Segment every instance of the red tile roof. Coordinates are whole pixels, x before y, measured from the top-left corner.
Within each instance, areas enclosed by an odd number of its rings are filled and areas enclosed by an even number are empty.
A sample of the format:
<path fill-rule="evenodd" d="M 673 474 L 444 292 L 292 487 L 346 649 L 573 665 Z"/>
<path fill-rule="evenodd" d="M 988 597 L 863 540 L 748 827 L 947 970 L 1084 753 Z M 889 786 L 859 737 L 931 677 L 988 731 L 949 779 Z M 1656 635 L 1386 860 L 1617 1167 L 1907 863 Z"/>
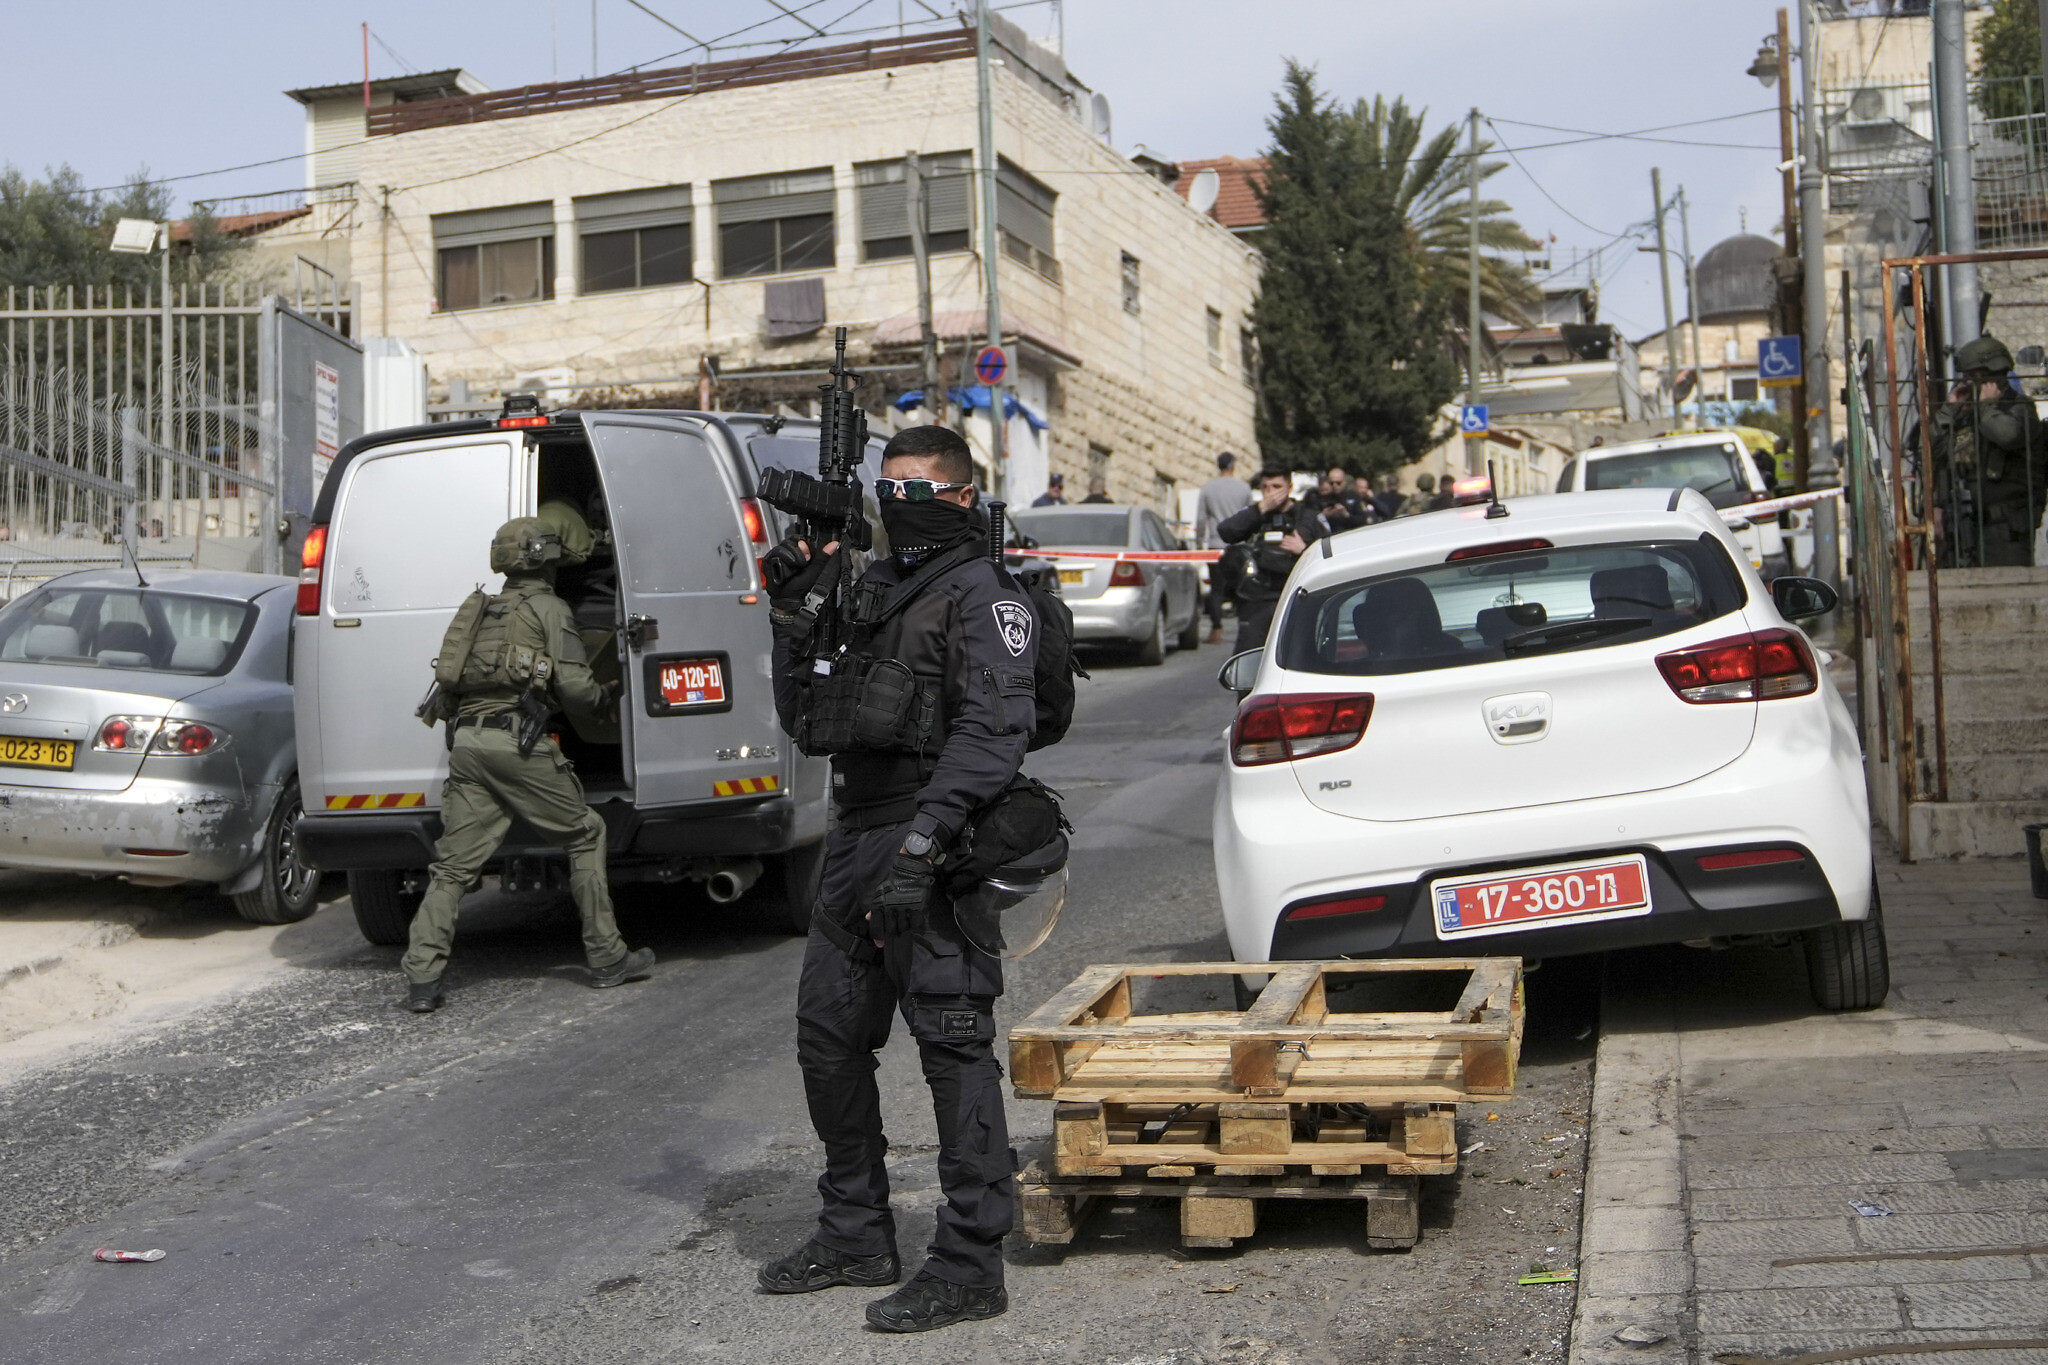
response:
<path fill-rule="evenodd" d="M 1265 158 L 1226 157 L 1178 162 L 1178 176 L 1173 189 L 1185 199 L 1188 195 L 1194 178 L 1201 170 L 1214 169 L 1220 178 L 1219 197 L 1210 215 L 1226 227 L 1234 230 L 1263 227 L 1265 220 L 1254 186 L 1255 177 L 1262 183 L 1267 163 Z"/>
<path fill-rule="evenodd" d="M 242 237 L 253 236 L 284 223 L 306 215 L 312 211 L 306 205 L 295 208 L 247 214 L 221 216 L 215 219 L 218 230 L 228 237 Z M 189 241 L 193 237 L 190 220 L 176 220 L 171 225 L 172 240 L 180 242 Z"/>

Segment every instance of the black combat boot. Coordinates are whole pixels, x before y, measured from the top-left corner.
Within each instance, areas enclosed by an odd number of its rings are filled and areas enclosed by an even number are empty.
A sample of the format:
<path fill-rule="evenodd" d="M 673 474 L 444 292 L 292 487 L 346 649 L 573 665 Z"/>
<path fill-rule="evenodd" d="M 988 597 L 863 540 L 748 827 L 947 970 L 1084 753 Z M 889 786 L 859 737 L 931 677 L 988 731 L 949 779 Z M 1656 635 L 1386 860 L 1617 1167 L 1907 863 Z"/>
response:
<path fill-rule="evenodd" d="M 900 1276 L 900 1261 L 895 1250 L 872 1255 L 855 1255 L 824 1246 L 813 1240 L 788 1255 L 764 1265 L 758 1273 L 758 1281 L 766 1292 L 780 1294 L 808 1293 L 839 1285 L 877 1287 L 896 1283 Z"/>
<path fill-rule="evenodd" d="M 883 1331 L 905 1333 L 931 1330 L 961 1321 L 991 1318 L 1008 1310 L 1007 1290 L 1001 1286 L 982 1288 L 959 1285 L 937 1277 L 926 1271 L 922 1271 L 894 1293 L 867 1306 L 865 1316 L 869 1324 Z"/>
<path fill-rule="evenodd" d="M 402 1006 L 410 1012 L 422 1014 L 437 1011 L 445 1001 L 438 977 L 435 981 L 410 983 L 407 997 Z"/>
<path fill-rule="evenodd" d="M 602 968 L 590 967 L 590 986 L 599 989 L 613 987 L 629 982 L 647 979 L 656 960 L 653 950 L 646 947 L 630 951 L 616 963 Z"/>

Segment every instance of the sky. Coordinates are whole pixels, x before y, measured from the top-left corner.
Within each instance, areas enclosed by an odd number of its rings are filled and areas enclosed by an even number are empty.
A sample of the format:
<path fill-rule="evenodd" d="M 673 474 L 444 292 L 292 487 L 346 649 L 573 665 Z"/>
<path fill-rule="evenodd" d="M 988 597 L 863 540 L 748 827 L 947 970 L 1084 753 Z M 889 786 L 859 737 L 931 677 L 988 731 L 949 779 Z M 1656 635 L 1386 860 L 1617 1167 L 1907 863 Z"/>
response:
<path fill-rule="evenodd" d="M 1613 239 L 1651 216 L 1650 168 L 1661 167 L 1667 196 L 1685 187 L 1694 255 L 1742 228 L 1773 235 L 1779 220 L 1775 95 L 1745 73 L 1778 8 L 1768 0 L 1227 0 L 1042 0 L 1005 11 L 1034 36 L 1062 35 L 1069 68 L 1112 102 L 1115 145 L 1172 159 L 1258 154 L 1269 143 L 1266 121 L 1289 58 L 1313 67 L 1325 92 L 1344 102 L 1381 95 L 1427 109 L 1432 130 L 1478 108 L 1492 122 L 1483 134 L 1518 150 L 1515 164 L 1487 183 L 1535 237 L 1554 240 L 1552 267 L 1602 245 L 1602 316 L 1638 339 L 1663 325 L 1656 254 Z M 144 166 L 153 176 L 182 177 L 282 157 L 276 164 L 171 183 L 178 200 L 285 190 L 302 184 L 303 115 L 282 90 L 361 78 L 363 22 L 370 24 L 372 75 L 463 66 L 496 88 L 655 64 L 691 43 L 645 10 L 704 41 L 760 24 L 734 41 L 783 41 L 805 32 L 804 18 L 835 35 L 929 16 L 920 0 L 784 0 L 802 19 L 787 18 L 763 0 L 565 0 L 362 0 L 342 5 L 294 0 L 210 0 L 188 7 L 106 0 L 88 7 L 11 5 L 5 25 L 10 75 L 0 86 L 0 160 L 32 175 L 68 163 L 93 186 L 114 186 Z M 1651 136 L 1710 146 L 1618 139 L 1586 140 L 1582 135 L 1668 128 Z M 1674 312 L 1686 312 L 1683 273 L 1673 268 Z M 951 13 L 957 0 L 929 0 L 929 9 Z"/>

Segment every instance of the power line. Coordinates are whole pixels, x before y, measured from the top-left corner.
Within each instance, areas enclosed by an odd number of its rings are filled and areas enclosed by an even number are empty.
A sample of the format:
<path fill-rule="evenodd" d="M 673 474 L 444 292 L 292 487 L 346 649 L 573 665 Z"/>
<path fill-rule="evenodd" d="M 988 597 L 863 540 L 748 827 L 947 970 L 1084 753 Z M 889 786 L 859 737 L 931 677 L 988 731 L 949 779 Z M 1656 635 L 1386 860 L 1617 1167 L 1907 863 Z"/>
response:
<path fill-rule="evenodd" d="M 1503 117 L 1496 119 L 1489 116 L 1489 121 L 1553 132 L 1569 133 L 1597 137 L 1632 137 L 1724 122 L 1778 113 L 1776 105 L 1766 108 L 1707 118 L 1691 120 L 1636 130 L 1631 133 L 1601 133 L 1595 130 L 1588 130 L 1529 122 Z"/>
<path fill-rule="evenodd" d="M 1489 126 L 1501 140 L 1497 144 L 1543 197 L 1574 222 L 1603 237 L 1618 239 L 1622 234 L 1613 233 L 1588 222 L 1568 209 L 1542 185 L 1519 159 L 1514 148 L 1508 146 L 1503 135 L 1491 116 L 1484 116 Z"/>

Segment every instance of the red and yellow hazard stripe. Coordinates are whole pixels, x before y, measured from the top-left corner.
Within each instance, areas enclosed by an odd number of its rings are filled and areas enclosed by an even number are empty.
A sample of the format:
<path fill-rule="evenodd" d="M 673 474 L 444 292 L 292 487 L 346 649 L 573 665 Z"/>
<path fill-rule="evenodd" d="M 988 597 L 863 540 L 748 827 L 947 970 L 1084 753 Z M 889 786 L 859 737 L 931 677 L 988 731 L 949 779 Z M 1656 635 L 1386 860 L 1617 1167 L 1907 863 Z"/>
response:
<path fill-rule="evenodd" d="M 326 809 L 330 811 L 365 809 L 411 808 L 424 805 L 425 792 L 405 792 L 399 793 L 349 795 L 330 795 L 326 801 Z"/>
<path fill-rule="evenodd" d="M 779 777 L 772 775 L 714 781 L 714 796 L 723 797 L 769 793 L 779 790 Z"/>

